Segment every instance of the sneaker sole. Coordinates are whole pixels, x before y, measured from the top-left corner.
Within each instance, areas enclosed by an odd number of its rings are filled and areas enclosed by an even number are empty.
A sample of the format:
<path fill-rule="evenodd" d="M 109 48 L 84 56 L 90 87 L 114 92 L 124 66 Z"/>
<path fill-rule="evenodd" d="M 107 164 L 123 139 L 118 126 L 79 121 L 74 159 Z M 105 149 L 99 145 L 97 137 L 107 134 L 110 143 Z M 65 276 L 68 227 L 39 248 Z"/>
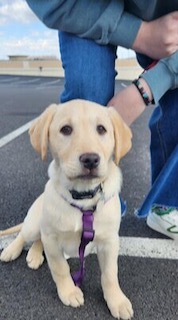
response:
<path fill-rule="evenodd" d="M 165 235 L 170 238 L 174 240 L 177 240 L 178 242 L 178 234 L 174 234 L 169 232 L 166 230 L 162 228 L 161 227 L 158 223 L 156 223 L 155 219 L 151 217 L 151 214 L 149 214 L 147 218 L 147 224 L 152 230 L 153 228 L 153 230 Z"/>

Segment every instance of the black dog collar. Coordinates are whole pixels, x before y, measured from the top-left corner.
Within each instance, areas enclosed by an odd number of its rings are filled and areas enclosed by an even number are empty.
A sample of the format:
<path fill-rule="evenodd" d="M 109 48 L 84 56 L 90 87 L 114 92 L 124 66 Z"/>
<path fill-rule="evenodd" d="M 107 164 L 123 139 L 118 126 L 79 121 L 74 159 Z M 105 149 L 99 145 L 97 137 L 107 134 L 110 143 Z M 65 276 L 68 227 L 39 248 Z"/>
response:
<path fill-rule="evenodd" d="M 70 192 L 72 196 L 73 199 L 77 200 L 92 199 L 97 193 L 102 191 L 102 189 L 101 184 L 99 185 L 93 190 L 86 191 L 82 192 L 79 192 L 75 190 L 70 190 Z"/>

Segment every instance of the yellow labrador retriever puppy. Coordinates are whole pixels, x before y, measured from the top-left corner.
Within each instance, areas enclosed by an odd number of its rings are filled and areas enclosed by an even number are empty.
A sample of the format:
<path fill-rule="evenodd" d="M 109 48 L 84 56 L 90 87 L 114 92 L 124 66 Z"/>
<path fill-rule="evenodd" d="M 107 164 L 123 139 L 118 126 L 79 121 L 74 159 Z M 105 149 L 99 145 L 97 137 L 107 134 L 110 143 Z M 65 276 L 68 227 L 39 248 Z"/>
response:
<path fill-rule="evenodd" d="M 83 256 L 88 254 L 95 249 L 97 254 L 101 270 L 101 281 L 104 297 L 112 315 L 116 318 L 130 319 L 133 315 L 131 303 L 121 290 L 118 281 L 118 265 L 119 239 L 118 234 L 121 217 L 121 210 L 118 194 L 120 190 L 122 179 L 120 170 L 118 166 L 119 161 L 128 151 L 131 147 L 131 131 L 113 108 L 105 108 L 95 103 L 81 100 L 75 100 L 59 105 L 50 105 L 34 122 L 29 132 L 32 145 L 41 155 L 44 160 L 49 146 L 53 157 L 53 160 L 49 167 L 49 180 L 46 185 L 44 193 L 37 199 L 29 210 L 23 224 L 1 233 L 1 235 L 21 230 L 17 237 L 1 254 L 1 261 L 9 261 L 17 258 L 20 254 L 25 243 L 34 242 L 28 253 L 27 258 L 28 265 L 33 268 L 37 268 L 43 263 L 43 246 L 50 270 L 56 286 L 59 297 L 64 304 L 76 307 L 83 305 L 84 301 L 83 294 L 77 283 L 76 279 L 72 278 L 66 256 L 75 257 L 80 256 L 81 264 L 83 264 Z M 83 276 L 83 270 L 81 266 L 80 275 L 78 279 Z M 89 220 L 85 221 L 86 215 Z M 86 238 L 90 234 L 90 239 Z"/>

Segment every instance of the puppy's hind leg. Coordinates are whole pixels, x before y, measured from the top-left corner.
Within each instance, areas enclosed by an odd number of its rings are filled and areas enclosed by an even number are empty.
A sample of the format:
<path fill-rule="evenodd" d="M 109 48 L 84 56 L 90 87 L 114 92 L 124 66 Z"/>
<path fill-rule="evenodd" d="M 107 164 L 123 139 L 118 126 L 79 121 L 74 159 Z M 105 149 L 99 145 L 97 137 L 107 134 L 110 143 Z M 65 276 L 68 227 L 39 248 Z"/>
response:
<path fill-rule="evenodd" d="M 17 259 L 21 253 L 25 244 L 24 238 L 23 237 L 21 233 L 21 231 L 16 238 L 8 247 L 3 250 L 0 256 L 0 260 L 6 262 L 8 262 Z"/>
<path fill-rule="evenodd" d="M 26 259 L 27 263 L 29 268 L 33 269 L 37 269 L 42 265 L 44 260 L 43 251 L 43 246 L 41 240 L 38 240 L 34 242 L 28 252 Z"/>

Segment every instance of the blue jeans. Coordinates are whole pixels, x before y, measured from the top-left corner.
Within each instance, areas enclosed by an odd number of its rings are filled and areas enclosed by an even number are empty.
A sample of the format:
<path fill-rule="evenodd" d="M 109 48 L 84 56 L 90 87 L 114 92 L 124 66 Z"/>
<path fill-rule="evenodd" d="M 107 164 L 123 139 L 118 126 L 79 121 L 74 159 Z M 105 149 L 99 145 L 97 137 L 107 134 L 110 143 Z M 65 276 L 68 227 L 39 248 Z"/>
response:
<path fill-rule="evenodd" d="M 114 95 L 115 78 L 116 74 L 115 69 L 116 47 L 111 45 L 105 46 L 101 46 L 97 44 L 92 40 L 82 39 L 70 34 L 62 32 L 59 32 L 60 49 L 62 62 L 65 73 L 65 87 L 60 99 L 62 103 L 74 99 L 83 99 L 96 102 L 105 106 Z"/>
<path fill-rule="evenodd" d="M 178 127 L 177 123 L 178 117 L 178 89 L 168 91 L 161 99 L 158 106 L 155 109 L 150 120 L 149 126 L 151 134 L 150 152 L 151 160 L 152 186 L 145 200 L 138 213 L 139 216 L 146 216 L 154 203 L 165 206 L 176 207 L 178 208 Z M 143 68 L 147 67 L 152 61 L 145 56 L 138 54 L 137 59 Z"/>
<path fill-rule="evenodd" d="M 168 91 L 162 98 L 159 103 L 159 106 L 155 108 L 155 109 L 150 120 L 151 140 L 150 148 L 151 156 L 152 182 L 152 186 L 145 200 L 138 213 L 139 217 L 143 217 L 147 215 L 153 204 L 159 204 L 165 206 L 174 207 L 178 208 L 178 127 L 177 123 L 178 117 L 178 89 L 170 91 Z"/>
<path fill-rule="evenodd" d="M 98 45 L 93 40 L 81 39 L 77 37 L 66 33 L 60 32 L 59 34 L 61 57 L 65 73 L 65 89 L 60 98 L 62 102 L 78 98 L 97 102 L 103 105 L 107 104 L 114 94 L 115 80 L 115 69 L 116 47 L 111 45 L 103 46 Z M 151 156 L 152 187 L 141 208 L 140 215 L 145 216 L 150 209 L 153 203 L 178 207 L 178 126 L 176 122 L 178 119 L 178 90 L 175 90 L 167 92 L 160 101 L 160 105 L 154 111 L 150 121 L 151 139 L 151 144 L 150 148 Z M 139 60 L 144 67 L 151 62 L 148 58 L 139 55 Z"/>

